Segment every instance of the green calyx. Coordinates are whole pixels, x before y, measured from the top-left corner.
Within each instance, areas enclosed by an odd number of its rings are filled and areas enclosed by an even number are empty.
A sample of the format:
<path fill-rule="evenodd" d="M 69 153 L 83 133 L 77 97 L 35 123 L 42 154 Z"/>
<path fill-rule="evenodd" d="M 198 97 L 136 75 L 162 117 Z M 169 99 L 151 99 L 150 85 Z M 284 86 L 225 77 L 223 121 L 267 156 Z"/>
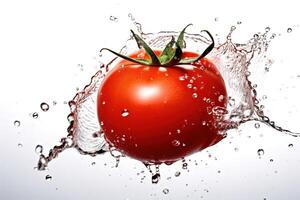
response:
<path fill-rule="evenodd" d="M 183 53 L 182 49 L 185 47 L 184 34 L 187 27 L 191 25 L 192 24 L 188 24 L 180 33 L 176 41 L 173 35 L 171 41 L 167 44 L 159 56 L 158 57 L 145 41 L 131 30 L 133 36 L 136 41 L 139 48 L 143 48 L 150 58 L 151 59 L 133 58 L 129 57 L 116 52 L 107 48 L 102 48 L 100 51 L 106 50 L 126 60 L 136 63 L 144 65 L 153 66 L 170 66 L 184 64 L 190 64 L 196 62 L 204 57 L 211 52 L 214 47 L 214 40 L 211 34 L 206 30 L 202 30 L 201 32 L 206 32 L 209 36 L 212 42 L 204 51 L 200 56 L 188 58 L 182 58 L 182 53 Z"/>

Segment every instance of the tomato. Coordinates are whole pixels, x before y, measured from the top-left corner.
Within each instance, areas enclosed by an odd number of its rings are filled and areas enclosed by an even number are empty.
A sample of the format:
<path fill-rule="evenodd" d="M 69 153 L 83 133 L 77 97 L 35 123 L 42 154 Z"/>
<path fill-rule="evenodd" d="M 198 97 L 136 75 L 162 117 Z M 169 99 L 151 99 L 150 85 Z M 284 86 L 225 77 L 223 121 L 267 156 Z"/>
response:
<path fill-rule="evenodd" d="M 162 66 L 148 65 L 132 62 L 131 60 L 123 59 L 114 66 L 113 70 L 108 73 L 104 79 L 99 89 L 97 100 L 97 109 L 99 121 L 107 141 L 112 146 L 127 156 L 149 163 L 161 163 L 173 162 L 186 156 L 206 148 L 220 141 L 223 137 L 219 132 L 215 125 L 216 120 L 212 113 L 213 108 L 217 106 L 226 108 L 227 102 L 227 94 L 225 85 L 223 79 L 215 65 L 209 60 L 205 58 L 204 58 L 190 64 Z M 143 49 L 129 55 L 129 58 L 138 58 L 149 59 L 148 55 Z M 200 56 L 192 52 L 183 51 L 181 57 L 187 59 Z M 158 57 L 163 51 L 153 51 Z"/>

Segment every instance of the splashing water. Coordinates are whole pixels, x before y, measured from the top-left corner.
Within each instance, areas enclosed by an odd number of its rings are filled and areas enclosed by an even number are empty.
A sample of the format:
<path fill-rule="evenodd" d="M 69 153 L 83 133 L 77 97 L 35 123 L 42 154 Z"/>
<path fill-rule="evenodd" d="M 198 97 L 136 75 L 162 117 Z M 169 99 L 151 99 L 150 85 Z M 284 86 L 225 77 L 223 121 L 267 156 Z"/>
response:
<path fill-rule="evenodd" d="M 249 70 L 249 65 L 254 66 L 263 59 L 271 41 L 275 36 L 267 35 L 271 28 L 266 28 L 264 33 L 256 33 L 250 40 L 243 44 L 237 44 L 232 42 L 232 34 L 237 27 L 232 26 L 225 42 L 221 44 L 219 43 L 208 56 L 217 66 L 224 79 L 228 94 L 228 104 L 227 108 L 216 107 L 212 109 L 212 113 L 217 119 L 222 117 L 222 121 L 219 120 L 217 126 L 223 131 L 222 134 L 226 137 L 226 131 L 230 129 L 236 128 L 241 124 L 250 121 L 257 121 L 266 124 L 280 132 L 293 136 L 300 137 L 300 133 L 295 133 L 285 129 L 277 125 L 266 116 L 264 114 L 263 108 L 257 98 L 257 93 L 255 85 L 250 80 L 251 74 Z M 38 150 L 40 157 L 37 168 L 44 171 L 50 161 L 58 156 L 63 151 L 68 148 L 75 148 L 82 154 L 94 156 L 108 152 L 117 160 L 116 167 L 123 155 L 112 148 L 106 143 L 101 126 L 98 122 L 96 105 L 97 91 L 106 73 L 112 69 L 116 61 L 116 57 L 106 65 L 102 64 L 99 71 L 93 75 L 89 84 L 85 86 L 83 90 L 77 93 L 73 99 L 69 101 L 70 113 L 67 118 L 69 122 L 68 133 L 66 137 L 62 138 L 59 145 L 55 146 L 49 151 L 48 155 L 42 154 L 42 145 Z M 173 36 L 178 36 L 178 32 L 163 31 L 158 33 L 143 33 L 141 24 L 137 23 L 131 14 L 127 16 L 132 20 L 141 36 L 152 48 L 161 49 L 168 43 Z M 186 33 L 185 40 L 186 49 L 192 51 L 200 53 L 210 42 L 207 38 L 199 34 L 190 34 Z M 147 168 L 152 174 L 152 183 L 157 183 L 160 177 L 158 165 L 151 166 L 147 164 Z M 131 37 L 121 51 L 122 54 L 136 50 L 136 46 Z M 120 115 L 126 117 L 131 114 L 126 108 Z M 221 102 L 224 96 L 220 96 L 219 99 Z M 263 152 L 258 152 L 259 156 L 263 155 Z M 177 141 L 174 141 L 174 145 L 177 145 Z M 180 176 L 179 172 L 174 176 Z M 196 93 L 193 98 L 198 97 Z M 156 170 L 151 170 L 153 166 Z"/>

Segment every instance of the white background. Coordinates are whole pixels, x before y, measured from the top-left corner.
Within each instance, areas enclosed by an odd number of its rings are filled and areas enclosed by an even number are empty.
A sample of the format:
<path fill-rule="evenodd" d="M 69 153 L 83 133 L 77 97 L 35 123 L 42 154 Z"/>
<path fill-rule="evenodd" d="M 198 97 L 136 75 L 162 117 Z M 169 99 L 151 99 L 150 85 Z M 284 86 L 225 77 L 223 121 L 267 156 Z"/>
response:
<path fill-rule="evenodd" d="M 266 26 L 271 27 L 271 32 L 282 35 L 275 39 L 267 52 L 274 62 L 269 73 L 254 74 L 253 78 L 257 81 L 259 94 L 268 96 L 265 104 L 267 114 L 284 127 L 300 131 L 299 120 L 299 94 L 300 90 L 299 48 L 300 43 L 299 32 L 300 15 L 297 1 L 288 0 L 282 1 L 235 1 L 231 0 L 223 1 L 127 1 L 116 0 L 104 1 L 13 1 L 0 1 L 0 87 L 1 91 L 0 106 L 0 200 L 19 199 L 25 200 L 46 199 L 199 199 L 273 199 L 300 199 L 298 187 L 300 183 L 300 139 L 287 136 L 261 124 L 260 129 L 255 129 L 252 123 L 245 124 L 237 131 L 232 132 L 226 140 L 209 149 L 211 156 L 205 151 L 191 156 L 188 170 L 182 170 L 180 163 L 167 167 L 162 167 L 162 179 L 158 185 L 151 185 L 149 173 L 136 174 L 145 169 L 141 163 L 130 159 L 122 159 L 119 168 L 114 168 L 114 160 L 108 155 L 93 158 L 81 155 L 74 149 L 66 151 L 49 165 L 49 170 L 42 172 L 33 170 L 38 158 L 34 150 L 36 144 L 42 144 L 46 152 L 62 137 L 66 135 L 68 107 L 63 102 L 71 99 L 76 92 L 76 87 L 82 88 L 96 71 L 98 64 L 98 53 L 102 46 L 120 50 L 129 36 L 129 29 L 134 27 L 128 16 L 130 12 L 143 26 L 144 32 L 157 32 L 163 30 L 179 30 L 187 24 L 192 22 L 197 30 L 205 28 L 219 35 L 222 40 L 232 25 L 236 25 L 237 21 L 243 22 L 232 37 L 237 42 L 244 42 L 257 32 L 263 32 Z M 42 101 L 48 102 L 51 108 L 46 114 L 41 111 L 39 106 Z M 259 159 L 256 151 L 262 147 L 266 153 Z M 16 128 L 13 124 L 14 120 L 21 120 L 21 126 Z M 34 112 L 40 113 L 37 120 L 29 116 Z M 45 181 L 46 174 L 52 175 L 52 180 Z M 118 17 L 118 21 L 110 21 L 110 16 Z M 174 177 L 175 171 L 181 171 L 180 177 Z M 144 182 L 140 183 L 142 175 L 146 175 Z M 166 188 L 170 190 L 168 194 L 161 192 Z M 286 31 L 290 26 L 293 30 L 290 34 Z M 53 106 L 52 101 L 57 101 L 57 105 Z M 83 64 L 83 72 L 78 65 Z M 287 147 L 292 142 L 293 148 Z M 23 147 L 18 147 L 19 142 Z"/>

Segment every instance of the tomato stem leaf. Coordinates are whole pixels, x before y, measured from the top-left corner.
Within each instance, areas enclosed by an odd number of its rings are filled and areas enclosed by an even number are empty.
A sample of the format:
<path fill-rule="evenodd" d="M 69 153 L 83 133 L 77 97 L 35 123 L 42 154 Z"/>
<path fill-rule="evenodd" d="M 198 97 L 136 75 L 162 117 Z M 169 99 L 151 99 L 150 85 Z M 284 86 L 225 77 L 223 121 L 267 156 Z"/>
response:
<path fill-rule="evenodd" d="M 166 46 L 159 58 L 163 66 L 167 66 L 176 65 L 181 59 L 182 54 L 182 50 L 185 46 L 184 35 L 186 28 L 193 24 L 188 24 L 188 25 L 184 27 L 184 28 L 180 33 L 178 37 L 176 43 L 173 35 L 171 40 Z M 173 48 L 173 47 L 175 43 L 175 48 Z"/>
<path fill-rule="evenodd" d="M 162 52 L 159 57 L 160 63 L 163 65 L 168 62 L 169 62 L 170 59 L 174 56 L 175 52 L 174 48 L 173 47 L 175 43 L 175 39 L 173 35 L 171 40 L 166 46 Z"/>
<path fill-rule="evenodd" d="M 151 65 L 151 62 L 147 60 L 143 59 L 136 58 L 132 58 L 121 54 L 107 48 L 103 48 L 99 51 L 102 52 L 104 50 L 106 50 L 126 60 L 132 61 L 132 62 L 144 65 Z"/>
<path fill-rule="evenodd" d="M 214 39 L 210 32 L 206 30 L 202 30 L 201 32 L 206 32 L 209 36 L 212 42 L 204 51 L 196 61 L 197 61 L 203 58 L 213 50 L 215 44 Z"/>
<path fill-rule="evenodd" d="M 178 46 L 182 49 L 185 48 L 184 34 L 186 29 L 187 28 L 193 24 L 188 24 L 188 25 L 184 27 L 184 28 L 180 33 L 178 37 L 177 42 Z"/>
<path fill-rule="evenodd" d="M 132 58 L 121 54 L 107 48 L 102 48 L 100 51 L 106 50 L 126 60 L 143 65 L 154 66 L 170 66 L 184 64 L 190 64 L 198 61 L 203 58 L 213 50 L 215 44 L 214 39 L 210 32 L 206 30 L 202 30 L 201 32 L 206 32 L 212 41 L 210 45 L 204 50 L 202 54 L 196 57 L 188 58 L 182 58 L 183 51 L 182 50 L 185 46 L 184 36 L 185 30 L 193 24 L 188 24 L 179 34 L 176 42 L 173 35 L 170 42 L 166 46 L 158 58 L 153 50 L 149 46 L 141 37 L 136 34 L 131 29 L 131 32 L 139 48 L 143 48 L 150 58 L 150 60 L 146 59 L 138 58 Z"/>
<path fill-rule="evenodd" d="M 174 55 L 170 58 L 168 62 L 164 63 L 164 66 L 170 66 L 178 64 L 180 62 L 182 55 L 182 50 L 178 43 L 176 41 L 175 46 L 176 44 Z"/>
<path fill-rule="evenodd" d="M 143 47 L 146 52 L 150 57 L 151 61 L 151 65 L 161 65 L 161 64 L 155 53 L 153 51 L 143 39 L 136 34 L 135 34 L 133 30 L 131 30 L 131 32 L 137 43 L 139 48 Z"/>
<path fill-rule="evenodd" d="M 202 30 L 201 32 L 206 32 L 209 36 L 212 42 L 204 51 L 200 56 L 192 58 L 183 59 L 182 58 L 178 64 L 189 64 L 193 62 L 196 62 L 202 59 L 203 58 L 213 50 L 215 43 L 213 37 L 210 33 L 210 32 L 206 30 Z"/>

